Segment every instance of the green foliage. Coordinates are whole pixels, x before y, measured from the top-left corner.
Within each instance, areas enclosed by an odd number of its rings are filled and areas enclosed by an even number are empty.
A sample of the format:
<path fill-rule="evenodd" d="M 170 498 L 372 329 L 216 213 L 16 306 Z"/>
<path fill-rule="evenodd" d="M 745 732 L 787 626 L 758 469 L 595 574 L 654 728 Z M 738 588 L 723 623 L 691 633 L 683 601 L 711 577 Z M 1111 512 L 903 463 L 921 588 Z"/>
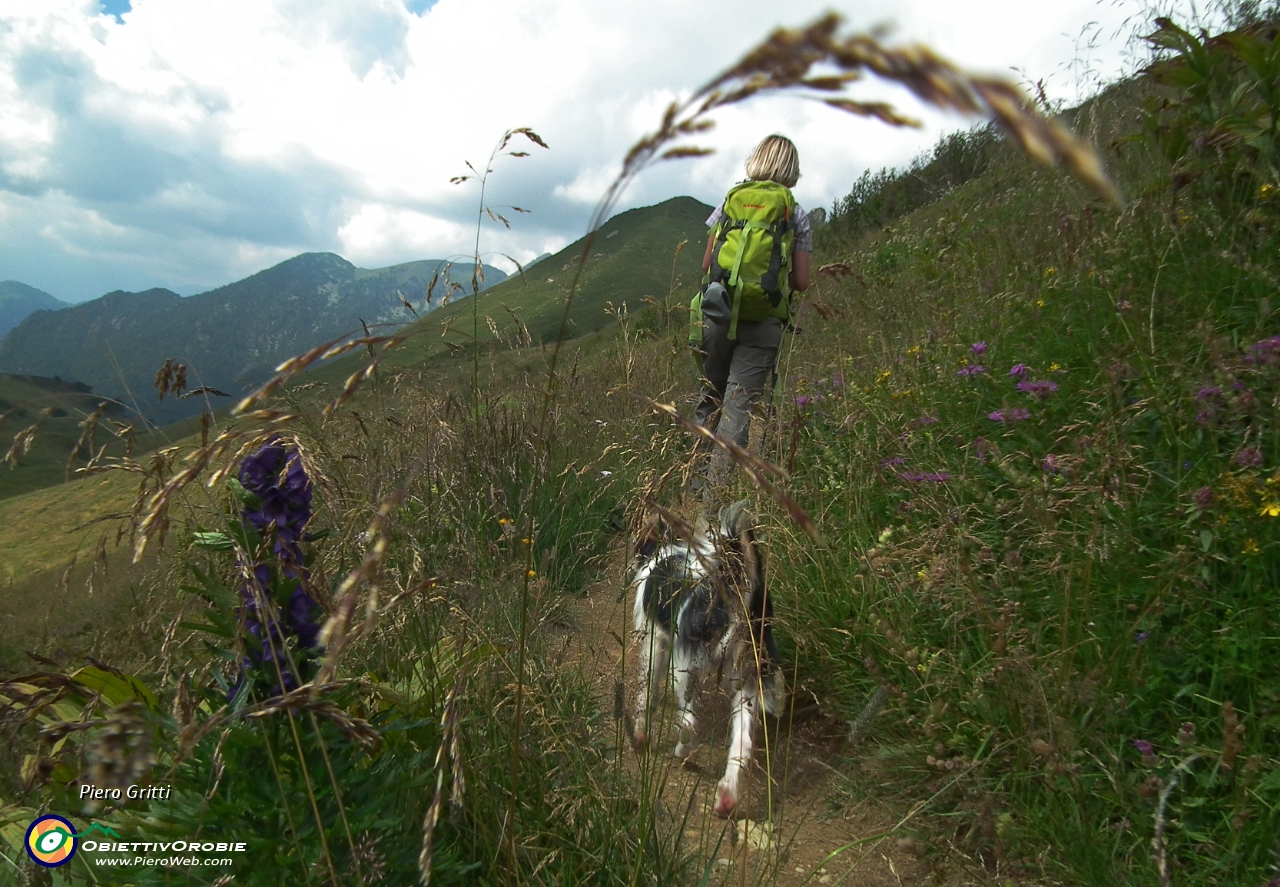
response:
<path fill-rule="evenodd" d="M 882 169 L 873 174 L 869 169 L 855 182 L 849 194 L 836 201 L 828 224 L 822 228 L 816 244 L 820 250 L 836 248 L 838 244 L 848 246 L 864 235 L 876 231 L 982 175 L 990 166 L 999 149 L 999 143 L 994 127 L 987 126 L 947 135 L 928 153 L 915 158 L 905 169 Z"/>
<path fill-rule="evenodd" d="M 1169 183 L 1175 192 L 1197 181 L 1199 193 L 1222 208 L 1250 204 L 1254 211 L 1240 218 L 1251 223 L 1275 191 L 1280 172 L 1277 150 L 1280 146 L 1280 31 L 1272 24 L 1260 23 L 1212 38 L 1204 34 L 1197 36 L 1164 18 L 1157 20 L 1158 28 L 1147 40 L 1166 55 L 1151 67 L 1151 78 L 1170 89 L 1167 96 L 1147 102 L 1144 136 L 1159 146 L 1170 168 Z"/>

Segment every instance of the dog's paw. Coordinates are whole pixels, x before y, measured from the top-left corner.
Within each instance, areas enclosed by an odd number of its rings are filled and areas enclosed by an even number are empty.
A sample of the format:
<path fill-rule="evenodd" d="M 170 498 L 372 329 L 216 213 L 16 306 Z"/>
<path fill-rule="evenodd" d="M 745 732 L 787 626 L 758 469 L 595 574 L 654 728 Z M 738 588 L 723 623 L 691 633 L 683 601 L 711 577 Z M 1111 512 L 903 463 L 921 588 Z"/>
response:
<path fill-rule="evenodd" d="M 716 816 L 723 819 L 727 818 L 732 815 L 737 805 L 737 799 L 736 794 L 721 784 L 717 789 L 717 802 L 714 811 Z"/>

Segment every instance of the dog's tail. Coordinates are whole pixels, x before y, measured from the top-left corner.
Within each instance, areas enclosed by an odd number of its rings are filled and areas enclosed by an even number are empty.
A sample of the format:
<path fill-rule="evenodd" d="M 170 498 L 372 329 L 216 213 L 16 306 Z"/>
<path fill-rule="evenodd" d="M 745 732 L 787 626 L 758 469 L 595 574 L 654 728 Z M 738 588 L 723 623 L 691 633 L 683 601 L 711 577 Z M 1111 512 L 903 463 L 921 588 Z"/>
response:
<path fill-rule="evenodd" d="M 761 657 L 761 678 L 765 712 L 774 717 L 779 717 L 783 710 L 788 693 L 786 678 L 782 661 L 773 632 L 771 605 L 769 615 L 762 623 L 760 634 L 762 642 Z"/>
<path fill-rule="evenodd" d="M 724 536 L 738 542 L 749 589 L 752 632 L 759 642 L 760 672 L 764 708 L 771 716 L 778 717 L 782 712 L 788 692 L 780 654 L 773 632 L 773 607 L 764 582 L 764 566 L 754 538 L 755 519 L 745 499 L 732 503 L 720 512 L 721 531 Z"/>
<path fill-rule="evenodd" d="M 761 681 L 763 694 L 763 703 L 765 711 L 771 716 L 776 718 L 781 716 L 784 709 L 788 693 L 785 675 L 778 663 L 774 663 L 763 671 Z"/>

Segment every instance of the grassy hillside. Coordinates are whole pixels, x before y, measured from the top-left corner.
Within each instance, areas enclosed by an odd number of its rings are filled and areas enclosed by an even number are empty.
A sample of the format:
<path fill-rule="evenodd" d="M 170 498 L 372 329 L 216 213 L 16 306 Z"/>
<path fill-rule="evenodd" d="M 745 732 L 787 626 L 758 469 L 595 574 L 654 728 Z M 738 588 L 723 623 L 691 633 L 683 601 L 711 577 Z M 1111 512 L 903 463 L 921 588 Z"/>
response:
<path fill-rule="evenodd" d="M 829 544 L 817 549 L 788 527 L 775 538 L 803 684 L 851 718 L 879 685 L 891 691 L 873 738 L 883 765 L 856 780 L 862 791 L 940 792 L 934 820 L 994 876 L 1081 884 L 1156 883 L 1160 857 L 1176 872 L 1173 883 L 1261 885 L 1274 871 L 1280 822 L 1280 701 L 1268 676 L 1280 651 L 1272 594 L 1280 578 L 1279 434 L 1275 285 L 1280 228 L 1272 169 L 1259 164 L 1256 143 L 1229 140 L 1212 152 L 1195 141 L 1249 94 L 1249 75 L 1220 40 L 1214 71 L 1240 80 L 1190 95 L 1146 84 L 1146 138 L 1121 140 L 1143 92 L 1131 84 L 1111 91 L 1076 117 L 1083 129 L 1096 131 L 1133 204 L 1117 216 L 1074 187 L 1004 151 L 984 174 L 868 236 L 842 238 L 839 217 L 824 231 L 828 261 L 842 262 L 849 275 L 820 285 L 786 369 L 790 387 L 771 455 L 793 471 L 789 490 L 821 520 Z M 1187 62 L 1165 69 L 1187 77 Z"/>
<path fill-rule="evenodd" d="M 713 209 L 689 197 L 677 197 L 657 205 L 623 212 L 609 220 L 601 229 L 579 283 L 579 290 L 569 315 L 566 338 L 572 338 L 596 331 L 617 322 L 610 310 L 626 304 L 632 316 L 646 308 L 645 298 L 664 302 L 673 286 L 696 286 L 701 277 L 702 248 L 706 239 L 705 220 Z M 520 323 L 527 329 L 531 342 L 548 342 L 556 339 L 565 301 L 584 243 L 580 240 L 538 263 L 523 277 L 515 275 L 484 293 L 477 303 L 481 316 L 479 335 L 491 339 L 484 317 L 490 317 L 507 336 L 517 331 Z M 427 323 L 457 332 L 454 341 L 464 341 L 471 333 L 471 303 L 458 302 L 432 312 Z M 689 243 L 677 256 L 677 248 L 683 242 Z"/>
<path fill-rule="evenodd" d="M 105 402 L 81 384 L 43 377 L 0 374 L 0 445 L 8 452 L 21 432 L 39 423 L 27 454 L 13 454 L 16 464 L 0 466 L 0 499 L 63 481 L 67 478 L 67 461 L 82 432 L 81 423 Z M 106 430 L 110 421 L 125 419 L 128 411 L 118 404 L 109 403 L 103 417 L 103 428 L 97 436 L 98 447 L 113 438 Z"/>

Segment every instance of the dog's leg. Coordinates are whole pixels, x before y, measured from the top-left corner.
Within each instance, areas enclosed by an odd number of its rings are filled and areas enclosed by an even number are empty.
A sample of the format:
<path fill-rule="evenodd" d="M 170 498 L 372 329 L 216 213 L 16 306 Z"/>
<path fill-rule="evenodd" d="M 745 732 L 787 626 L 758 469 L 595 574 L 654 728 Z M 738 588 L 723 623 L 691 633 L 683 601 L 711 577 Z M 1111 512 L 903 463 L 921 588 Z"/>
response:
<path fill-rule="evenodd" d="M 668 634 L 650 621 L 645 620 L 640 634 L 640 687 L 637 699 L 634 742 L 636 753 L 642 752 L 648 740 L 651 709 L 667 676 L 670 648 L 670 638 Z"/>
<path fill-rule="evenodd" d="M 742 686 L 735 693 L 732 713 L 728 760 L 725 773 L 717 788 L 717 802 L 714 813 L 721 818 L 728 817 L 736 808 L 739 797 L 739 785 L 742 772 L 749 766 L 753 751 L 753 737 L 758 705 L 757 687 Z"/>
<path fill-rule="evenodd" d="M 675 657 L 676 724 L 678 731 L 678 739 L 674 751 L 674 756 L 684 761 L 695 752 L 699 744 L 696 732 L 697 725 L 694 709 L 694 697 L 696 693 L 698 675 L 700 669 L 695 656 L 690 655 L 688 651 L 677 645 Z"/>

